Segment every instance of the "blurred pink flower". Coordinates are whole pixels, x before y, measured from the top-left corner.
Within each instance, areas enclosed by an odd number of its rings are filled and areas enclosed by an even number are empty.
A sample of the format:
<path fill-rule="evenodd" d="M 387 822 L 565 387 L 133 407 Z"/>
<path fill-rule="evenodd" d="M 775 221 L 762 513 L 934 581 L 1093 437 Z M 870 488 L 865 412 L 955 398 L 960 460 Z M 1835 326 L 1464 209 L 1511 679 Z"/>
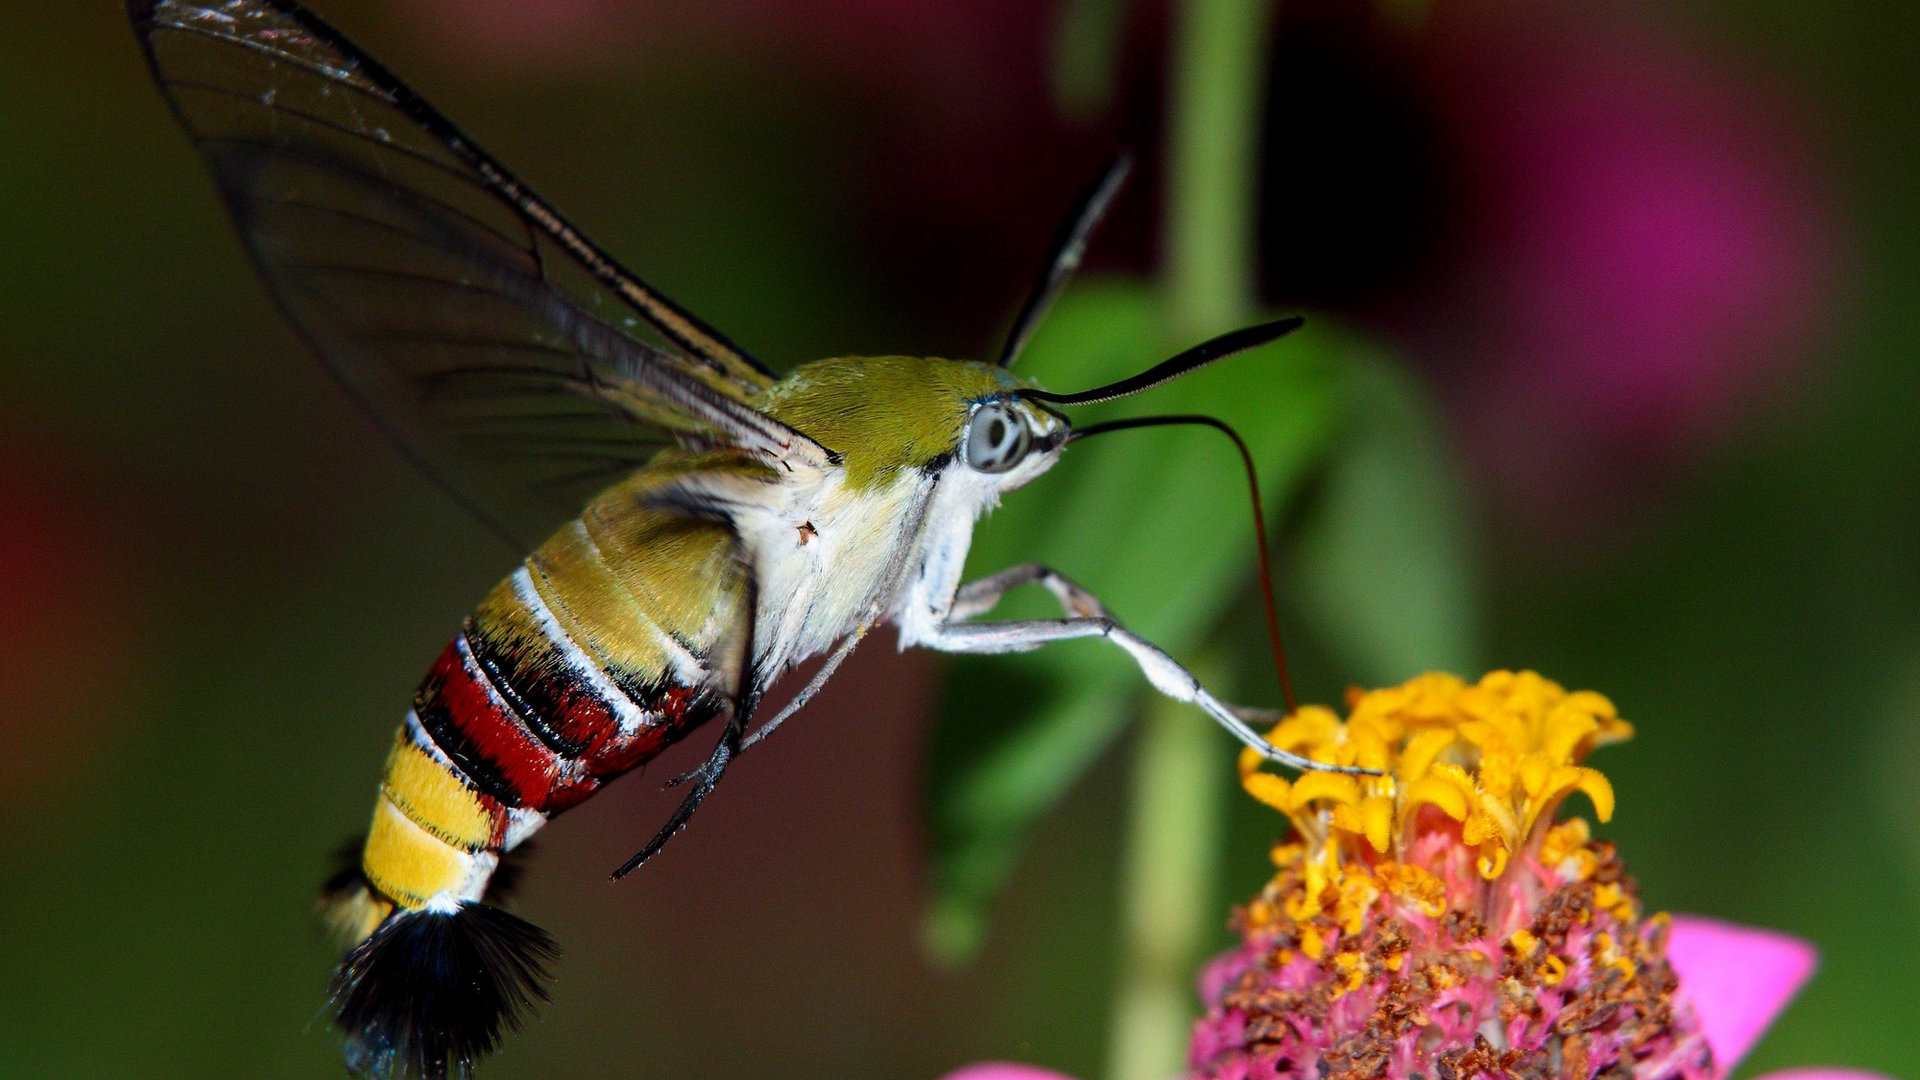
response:
<path fill-rule="evenodd" d="M 1839 245 L 1836 223 L 1812 157 L 1813 138 L 1785 92 L 1730 60 L 1684 44 L 1682 31 L 1653 12 L 1574 4 L 1464 3 L 1437 5 L 1427 41 L 1425 83 L 1465 202 L 1453 249 L 1430 270 L 1431 291 L 1403 310 L 1383 312 L 1449 384 L 1464 442 L 1501 499 L 1500 510 L 1534 506 L 1543 522 L 1569 520 L 1569 507 L 1642 494 L 1683 455 L 1705 444 L 1802 362 L 1827 314 Z"/>
<path fill-rule="evenodd" d="M 1817 954 L 1809 944 L 1784 935 L 1691 916 L 1675 916 L 1666 954 L 1681 980 L 1681 994 L 1689 1000 L 1711 1045 L 1720 1078 L 1729 1075 L 1812 973 Z M 979 1063 L 948 1074 L 943 1080 L 1071 1080 L 1062 1074 L 1018 1063 Z M 1760 1080 L 1884 1080 L 1873 1074 L 1845 1069 L 1798 1069 L 1768 1074 Z"/>
<path fill-rule="evenodd" d="M 1073 1080 L 1064 1074 L 1024 1064 L 1004 1062 L 985 1062 L 968 1066 L 946 1075 L 942 1080 Z"/>
<path fill-rule="evenodd" d="M 0 821 L 16 808 L 32 807 L 85 771 L 92 753 L 111 738 L 111 708 L 127 681 L 128 651 L 125 646 L 132 615 L 122 556 L 106 537 L 112 516 L 124 507 L 78 476 L 70 464 L 84 460 L 83 453 L 21 414 L 0 415 L 0 557 L 0 686 L 6 687 L 7 703 L 0 716 Z"/>

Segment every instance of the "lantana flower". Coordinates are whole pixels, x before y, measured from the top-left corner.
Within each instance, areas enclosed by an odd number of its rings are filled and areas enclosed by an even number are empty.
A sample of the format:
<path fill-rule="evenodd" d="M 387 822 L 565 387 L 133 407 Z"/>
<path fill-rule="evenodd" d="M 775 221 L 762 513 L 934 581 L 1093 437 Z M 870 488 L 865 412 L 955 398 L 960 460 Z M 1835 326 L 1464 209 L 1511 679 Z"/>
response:
<path fill-rule="evenodd" d="M 1268 771 L 1251 750 L 1239 762 L 1246 792 L 1290 818 L 1293 832 L 1272 851 L 1276 875 L 1231 918 L 1241 943 L 1206 966 L 1198 981 L 1206 1014 L 1195 1024 L 1188 1061 L 1193 1080 L 1513 1080 L 1723 1080 L 1813 971 L 1813 948 L 1787 936 L 1693 917 L 1646 913 L 1613 845 L 1594 839 L 1587 820 L 1558 814 L 1569 795 L 1582 793 L 1602 823 L 1614 812 L 1614 792 L 1604 775 L 1584 763 L 1592 749 L 1632 734 L 1605 696 L 1564 688 L 1532 672 L 1497 671 L 1472 684 L 1434 673 L 1390 689 L 1351 693 L 1345 721 L 1324 707 L 1303 707 L 1272 729 L 1274 745 L 1321 760 L 1379 770 L 1377 777 L 1315 772 L 1287 778 Z M 946 1080 L 1065 1080 L 1030 1066 L 984 1063 L 950 1075 Z M 1868 1075 L 1835 1069 L 1772 1074 L 1767 1080 L 1862 1080 Z"/>

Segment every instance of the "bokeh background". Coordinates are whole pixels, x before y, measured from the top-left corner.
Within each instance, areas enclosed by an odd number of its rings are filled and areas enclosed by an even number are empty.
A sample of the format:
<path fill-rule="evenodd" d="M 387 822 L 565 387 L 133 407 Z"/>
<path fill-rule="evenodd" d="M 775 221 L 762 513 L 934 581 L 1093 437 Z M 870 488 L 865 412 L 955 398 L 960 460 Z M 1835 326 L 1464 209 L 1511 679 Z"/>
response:
<path fill-rule="evenodd" d="M 1207 408 L 1244 427 L 1266 468 L 1300 686 L 1314 700 L 1436 667 L 1524 666 L 1613 697 L 1640 735 L 1598 759 L 1622 795 L 1611 826 L 1650 903 L 1778 928 L 1817 942 L 1824 966 L 1745 1071 L 1824 1062 L 1920 1076 L 1920 285 L 1920 8 L 1876 1 L 1288 0 L 1268 13 L 1256 105 L 1258 178 L 1247 226 L 1264 307 L 1313 315 L 1300 339 L 1197 376 L 1136 408 Z M 308 911 L 333 849 L 363 825 L 386 744 L 419 674 L 513 556 L 410 471 L 299 348 L 246 268 L 203 171 L 151 86 L 117 4 L 0 2 L 0 950 L 0 1077 L 324 1077 L 339 1069 L 320 1004 L 332 958 Z M 322 11 L 428 94 L 620 256 L 734 337 L 782 364 L 837 353 L 989 354 L 1067 201 L 1120 144 L 1138 148 L 1143 168 L 1026 367 L 1063 390 L 1166 356 L 1193 322 L 1167 312 L 1170 107 L 1183 8 L 1154 0 L 716 0 L 332 0 Z M 482 1074 L 491 1077 L 928 1077 L 987 1056 L 1106 1076 L 1142 878 L 1127 868 L 1141 800 L 1138 679 L 1090 645 L 1065 660 L 953 665 L 869 643 L 809 712 L 741 764 L 668 854 L 617 888 L 604 880 L 671 805 L 657 787 L 687 753 L 620 784 L 545 832 L 517 907 L 566 946 L 553 1005 Z M 1252 551 L 1233 460 L 1204 433 L 1091 442 L 982 529 L 978 569 L 1043 553 L 1249 700 L 1276 700 L 1247 587 Z M 1257 888 L 1280 819 L 1227 794 L 1231 746 L 1205 733 L 1191 862 L 1215 945 L 1230 901 Z"/>

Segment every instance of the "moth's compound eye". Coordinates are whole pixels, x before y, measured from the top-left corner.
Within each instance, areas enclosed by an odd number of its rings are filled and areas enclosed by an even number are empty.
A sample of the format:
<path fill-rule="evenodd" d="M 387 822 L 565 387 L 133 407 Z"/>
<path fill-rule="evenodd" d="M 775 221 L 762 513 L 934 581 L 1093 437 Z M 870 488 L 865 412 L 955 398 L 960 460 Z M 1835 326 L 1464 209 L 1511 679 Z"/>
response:
<path fill-rule="evenodd" d="M 996 402 L 989 402 L 979 406 L 971 417 L 964 442 L 965 462 L 974 470 L 985 473 L 1003 473 L 1018 465 L 1030 448 L 1031 436 L 1026 424 L 1009 406 Z"/>

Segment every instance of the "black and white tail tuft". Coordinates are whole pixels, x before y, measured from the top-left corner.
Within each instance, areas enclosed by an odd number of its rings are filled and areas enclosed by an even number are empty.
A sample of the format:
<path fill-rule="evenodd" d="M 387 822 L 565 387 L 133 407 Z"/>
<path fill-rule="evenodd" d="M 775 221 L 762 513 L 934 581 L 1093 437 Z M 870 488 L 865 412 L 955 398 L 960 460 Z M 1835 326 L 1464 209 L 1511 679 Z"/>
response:
<path fill-rule="evenodd" d="M 557 957 L 558 949 L 546 932 L 498 908 L 467 902 L 447 911 L 423 910 L 397 913 L 345 957 L 330 986 L 336 1024 L 346 1033 L 346 1066 L 356 1076 L 378 1080 L 469 1080 L 475 1059 L 495 1049 L 503 1032 L 516 1029 L 536 1001 L 546 1001 L 547 964 Z"/>

